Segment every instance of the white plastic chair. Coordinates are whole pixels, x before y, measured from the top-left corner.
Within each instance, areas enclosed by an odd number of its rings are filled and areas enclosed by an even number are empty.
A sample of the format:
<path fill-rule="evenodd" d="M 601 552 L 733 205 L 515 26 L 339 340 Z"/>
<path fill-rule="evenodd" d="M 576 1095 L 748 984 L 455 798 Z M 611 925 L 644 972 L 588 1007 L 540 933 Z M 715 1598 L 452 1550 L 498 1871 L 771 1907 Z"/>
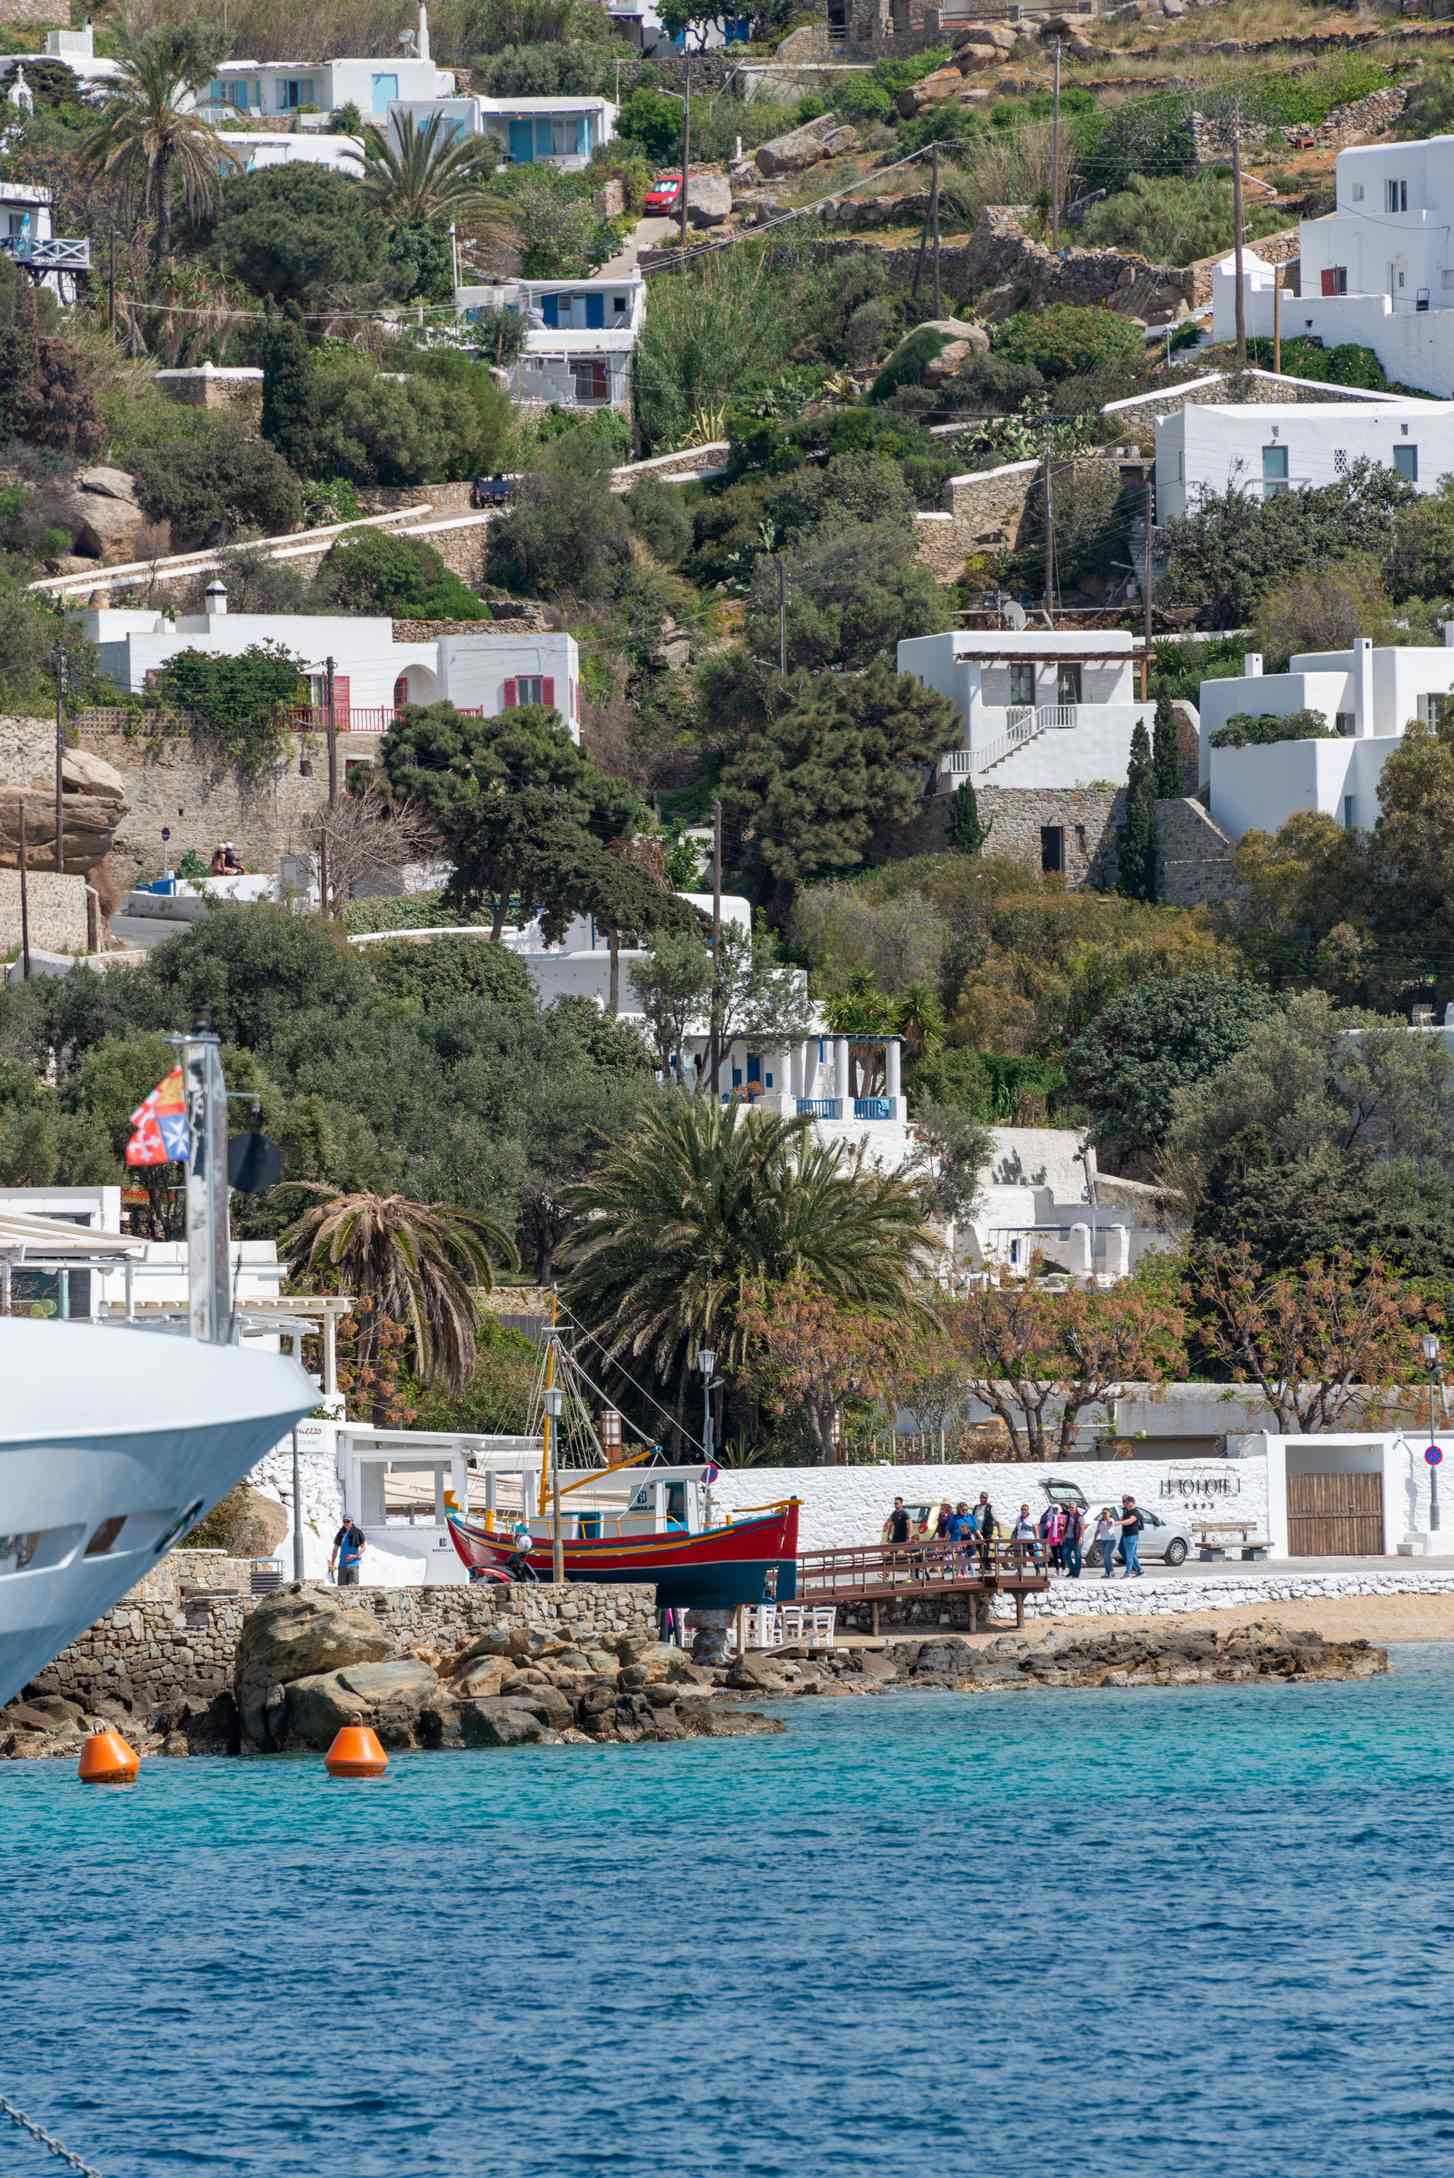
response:
<path fill-rule="evenodd" d="M 836 1607 L 814 1606 L 809 1614 L 812 1641 L 814 1645 L 829 1647 L 834 1645 L 836 1625 Z"/>

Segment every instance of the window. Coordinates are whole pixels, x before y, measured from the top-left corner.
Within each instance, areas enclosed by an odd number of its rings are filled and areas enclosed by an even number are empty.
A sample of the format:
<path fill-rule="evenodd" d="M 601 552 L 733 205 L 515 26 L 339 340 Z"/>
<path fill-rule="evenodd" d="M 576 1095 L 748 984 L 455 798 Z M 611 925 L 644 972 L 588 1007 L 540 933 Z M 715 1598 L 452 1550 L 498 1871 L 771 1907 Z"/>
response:
<path fill-rule="evenodd" d="M 1345 831 L 1350 832 L 1356 828 L 1356 801 L 1354 796 L 1346 794 L 1343 798 L 1342 808 L 1343 812 L 1343 823 Z"/>
<path fill-rule="evenodd" d="M 1285 446 L 1269 445 L 1262 449 L 1262 470 L 1264 498 L 1270 498 L 1288 489 L 1288 451 Z"/>
<path fill-rule="evenodd" d="M 1347 268 L 1343 266 L 1323 267 L 1320 276 L 1320 289 L 1323 296 L 1345 295 L 1347 291 Z"/>
<path fill-rule="evenodd" d="M 371 76 L 371 96 L 372 112 L 377 116 L 386 114 L 390 105 L 399 99 L 399 81 L 397 73 L 377 73 Z"/>
<path fill-rule="evenodd" d="M 1184 451 L 1179 451 L 1177 455 L 1176 482 L 1185 483 L 1185 456 Z"/>
<path fill-rule="evenodd" d="M 1360 183 L 1353 183 L 1351 193 L 1351 198 L 1354 203 L 1362 202 L 1364 198 L 1364 186 Z"/>
<path fill-rule="evenodd" d="M 1408 184 L 1406 179 L 1388 178 L 1385 183 L 1385 210 L 1389 213 L 1400 213 L 1408 210 Z"/>
<path fill-rule="evenodd" d="M 1415 484 L 1418 479 L 1418 450 L 1416 446 L 1401 444 L 1393 448 L 1393 464 L 1396 475 L 1403 480 Z"/>
<path fill-rule="evenodd" d="M 1354 712 L 1340 711 L 1335 714 L 1335 730 L 1338 735 L 1344 737 L 1353 737 L 1356 730 L 1356 721 Z"/>
<path fill-rule="evenodd" d="M 1416 703 L 1416 713 L 1420 723 L 1431 727 L 1437 725 L 1450 699 L 1444 692 L 1419 694 Z"/>
<path fill-rule="evenodd" d="M 1083 700 L 1083 669 L 1079 663 L 1061 663 L 1057 670 L 1057 704 L 1064 706 L 1079 705 Z"/>
<path fill-rule="evenodd" d="M 1454 268 L 1446 267 L 1441 270 L 1440 279 L 1442 289 L 1447 290 L 1454 289 Z"/>
<path fill-rule="evenodd" d="M 1347 449 L 1339 448 L 1334 450 L 1333 459 L 1333 464 L 1335 475 L 1346 476 L 1349 469 L 1349 461 Z"/>
<path fill-rule="evenodd" d="M 1009 701 L 1012 706 L 1034 706 L 1036 699 L 1036 669 L 1033 661 L 1017 661 L 1011 663 L 1009 669 Z"/>
<path fill-rule="evenodd" d="M 84 1556 L 91 1557 L 105 1555 L 111 1550 L 125 1523 L 126 1515 L 109 1517 L 101 1522 L 91 1536 L 85 1547 Z"/>
<path fill-rule="evenodd" d="M 279 85 L 279 95 L 278 102 L 280 110 L 293 110 L 317 104 L 314 78 L 300 79 L 282 79 Z"/>
<path fill-rule="evenodd" d="M 572 367 L 574 398 L 577 405 L 601 405 L 609 400 L 609 382 L 608 367 L 605 359 L 578 360 Z"/>
<path fill-rule="evenodd" d="M 1059 826 L 1042 826 L 1040 830 L 1041 850 L 1041 868 L 1043 874 L 1062 874 L 1065 866 L 1064 849 L 1065 845 L 1064 828 Z"/>
<path fill-rule="evenodd" d="M 519 676 L 516 680 L 516 703 L 521 704 L 542 704 L 546 702 L 544 678 L 539 676 Z"/>

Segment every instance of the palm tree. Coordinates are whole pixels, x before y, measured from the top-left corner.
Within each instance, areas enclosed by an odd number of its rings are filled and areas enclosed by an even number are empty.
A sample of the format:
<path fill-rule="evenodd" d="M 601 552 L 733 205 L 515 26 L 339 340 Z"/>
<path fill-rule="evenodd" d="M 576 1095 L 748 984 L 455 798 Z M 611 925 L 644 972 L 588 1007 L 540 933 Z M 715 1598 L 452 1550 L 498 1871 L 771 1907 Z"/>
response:
<path fill-rule="evenodd" d="M 275 1199 L 314 1198 L 282 1236 L 281 1247 L 292 1272 L 325 1273 L 338 1289 L 369 1303 L 374 1326 L 391 1321 L 403 1323 L 411 1335 L 417 1372 L 427 1383 L 458 1391 L 471 1375 L 476 1359 L 477 1314 L 473 1288 L 492 1289 L 494 1258 L 515 1259 L 508 1233 L 489 1215 L 448 1204 L 422 1204 L 399 1195 L 343 1191 L 322 1183 L 291 1182 L 274 1191 Z M 362 1344 L 369 1347 L 377 1332 L 372 1326 L 363 1333 Z"/>
<path fill-rule="evenodd" d="M 498 154 L 488 138 L 450 138 L 445 118 L 435 113 L 420 127 L 411 113 L 400 116 L 397 134 L 369 125 L 363 133 L 365 163 L 361 186 L 365 201 L 395 223 L 416 222 L 442 225 L 457 217 L 510 219 L 514 207 L 488 187 Z"/>
<path fill-rule="evenodd" d="M 83 171 L 132 183 L 143 215 L 154 215 L 153 264 L 158 271 L 170 253 L 173 196 L 176 191 L 189 211 L 207 210 L 216 201 L 221 173 L 235 160 L 214 129 L 189 107 L 216 66 L 214 39 L 189 27 L 157 26 L 125 39 L 119 50 L 120 67 L 101 118 L 79 147 Z"/>
<path fill-rule="evenodd" d="M 566 1302 L 618 1361 L 644 1363 L 676 1389 L 678 1416 L 683 1412 L 687 1377 L 702 1347 L 712 1348 L 722 1374 L 741 1380 L 751 1359 L 751 1341 L 737 1320 L 743 1291 L 800 1277 L 841 1305 L 912 1317 L 914 1258 L 931 1245 L 914 1186 L 813 1139 L 810 1122 L 755 1113 L 705 1097 L 662 1099 L 632 1133 L 609 1146 L 566 1201 L 578 1221 L 563 1250 Z"/>

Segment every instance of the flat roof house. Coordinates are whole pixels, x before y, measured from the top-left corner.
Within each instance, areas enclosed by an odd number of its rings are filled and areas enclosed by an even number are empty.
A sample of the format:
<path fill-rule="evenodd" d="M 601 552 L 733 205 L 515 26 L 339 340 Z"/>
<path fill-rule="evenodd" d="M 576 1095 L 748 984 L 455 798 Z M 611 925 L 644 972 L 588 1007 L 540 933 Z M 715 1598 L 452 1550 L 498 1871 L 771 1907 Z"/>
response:
<path fill-rule="evenodd" d="M 214 117 L 228 109 L 251 115 L 297 114 L 308 109 L 325 116 L 351 103 L 366 117 L 382 120 L 393 104 L 401 99 L 434 100 L 448 97 L 456 86 L 452 72 L 436 67 L 430 54 L 427 6 L 420 4 L 417 31 L 404 33 L 398 53 L 380 58 L 337 58 L 325 61 L 265 61 L 242 59 L 222 63 L 196 104 Z"/>
<path fill-rule="evenodd" d="M 1454 406 L 1445 403 L 1404 401 L 1365 405 L 1314 402 L 1303 404 L 1190 404 L 1156 422 L 1156 502 L 1158 521 L 1170 521 L 1194 509 L 1201 498 L 1234 490 L 1262 500 L 1292 489 L 1315 488 L 1339 482 L 1361 460 L 1389 468 L 1421 492 L 1433 492 L 1441 479 L 1454 473 Z"/>
<path fill-rule="evenodd" d="M 1153 720 L 1154 706 L 1140 698 L 1137 685 L 1145 646 L 1123 629 L 1101 633 L 969 631 L 948 632 L 899 642 L 897 668 L 948 698 L 963 722 L 963 744 L 941 760 L 941 787 L 949 791 L 965 777 L 1003 788 L 1072 787 L 1125 779 L 1135 724 Z"/>
<path fill-rule="evenodd" d="M 461 135 L 493 139 L 502 163 L 548 165 L 564 171 L 579 171 L 589 164 L 594 151 L 613 140 L 617 108 L 606 98 L 594 95 L 496 98 L 441 95 L 422 100 L 405 94 L 397 100 L 390 117 L 393 126 L 405 115 L 412 115 L 419 129 L 435 116 L 442 117 L 448 137 Z"/>
<path fill-rule="evenodd" d="M 455 306 L 466 323 L 484 313 L 503 311 L 523 316 L 526 328 L 521 353 L 511 369 L 511 389 L 518 402 L 534 406 L 629 408 L 631 391 L 631 363 L 646 311 L 646 283 L 638 272 L 625 277 L 576 281 L 528 280 L 456 288 Z"/>

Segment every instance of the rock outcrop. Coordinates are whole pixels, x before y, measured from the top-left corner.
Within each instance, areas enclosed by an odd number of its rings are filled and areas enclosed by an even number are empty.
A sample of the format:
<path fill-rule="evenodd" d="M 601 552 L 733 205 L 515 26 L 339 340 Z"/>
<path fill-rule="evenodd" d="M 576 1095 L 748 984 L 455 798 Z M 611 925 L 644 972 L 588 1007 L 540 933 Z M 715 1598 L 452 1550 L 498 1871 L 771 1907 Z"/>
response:
<path fill-rule="evenodd" d="M 754 156 L 759 173 L 770 178 L 802 171 L 826 159 L 857 148 L 859 138 L 855 129 L 840 123 L 832 114 L 819 117 L 759 146 Z"/>
<path fill-rule="evenodd" d="M 287 1691 L 294 1682 L 336 1672 L 344 1667 L 387 1661 L 395 1648 L 389 1632 L 367 1612 L 349 1609 L 334 1589 L 307 1583 L 291 1586 L 260 1604 L 245 1620 L 238 1645 L 234 1673 L 234 1692 L 244 1739 L 258 1749 L 272 1745 L 274 1721 L 286 1709 Z"/>
<path fill-rule="evenodd" d="M 121 774 L 101 758 L 84 751 L 66 751 L 62 760 L 62 839 L 64 866 L 69 874 L 86 874 L 108 855 L 128 807 L 127 789 Z M 24 817 L 27 859 L 33 869 L 56 869 L 54 776 L 35 779 L 29 787 L 0 786 L 0 866 L 18 868 L 22 810 Z"/>
<path fill-rule="evenodd" d="M 114 564 L 170 551 L 170 539 L 164 525 L 154 523 L 137 501 L 135 480 L 127 471 L 103 465 L 81 470 L 59 511 L 61 520 L 69 526 L 76 552 L 84 557 Z"/>

